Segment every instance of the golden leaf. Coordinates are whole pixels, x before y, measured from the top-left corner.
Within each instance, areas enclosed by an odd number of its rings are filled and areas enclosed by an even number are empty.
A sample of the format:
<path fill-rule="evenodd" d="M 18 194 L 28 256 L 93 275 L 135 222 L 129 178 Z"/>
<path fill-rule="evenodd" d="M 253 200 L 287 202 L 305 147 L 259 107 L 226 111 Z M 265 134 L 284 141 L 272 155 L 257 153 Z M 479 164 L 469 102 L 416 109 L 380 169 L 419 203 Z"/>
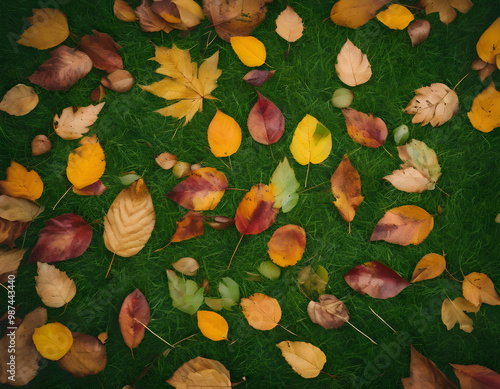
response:
<path fill-rule="evenodd" d="M 414 20 L 413 14 L 405 6 L 398 4 L 392 4 L 385 10 L 377 14 L 376 17 L 378 20 L 391 29 L 403 30 L 408 26 L 410 22 Z"/>
<path fill-rule="evenodd" d="M 301 259 L 304 252 L 306 244 L 306 234 L 304 229 L 298 225 L 288 224 L 277 229 L 273 234 L 267 245 L 268 245 L 268 253 L 272 261 L 276 264 L 282 267 L 286 267 L 295 265 Z"/>
<path fill-rule="evenodd" d="M 376 12 L 383 6 L 392 0 L 340 0 L 333 5 L 330 16 L 331 20 L 337 25 L 352 28 L 357 28 L 362 26 L 375 16 Z"/>
<path fill-rule="evenodd" d="M 282 314 L 281 308 L 277 300 L 262 293 L 256 293 L 247 298 L 242 298 L 240 304 L 243 310 L 243 312 L 250 326 L 256 329 L 263 330 L 270 330 L 277 326 Z"/>
<path fill-rule="evenodd" d="M 209 126 L 207 133 L 210 148 L 213 154 L 217 157 L 225 157 L 234 154 L 238 149 L 241 143 L 242 136 L 241 129 L 237 122 L 230 116 L 223 113 L 217 109 L 217 111 Z"/>
<path fill-rule="evenodd" d="M 250 67 L 254 67 L 259 66 L 265 63 L 266 57 L 266 50 L 264 45 L 261 41 L 254 37 L 250 36 L 232 36 L 230 39 L 231 46 L 243 64 Z"/>
<path fill-rule="evenodd" d="M 19 116 L 25 115 L 33 110 L 37 105 L 39 101 L 39 98 L 35 91 L 32 87 L 27 86 L 23 84 L 17 84 L 6 93 L 0 103 L 0 110 L 6 112 L 10 115 Z"/>
<path fill-rule="evenodd" d="M 485 62 L 490 64 L 494 64 L 496 63 L 499 68 L 500 48 L 500 17 L 495 20 L 481 36 L 477 43 L 476 48 L 478 54 L 481 59 Z"/>
<path fill-rule="evenodd" d="M 35 276 L 36 288 L 38 294 L 46 306 L 57 308 L 66 304 L 73 299 L 76 293 L 76 287 L 74 281 L 69 278 L 65 272 L 59 270 L 53 265 L 47 263 L 37 262 L 38 276 Z"/>
<path fill-rule="evenodd" d="M 284 357 L 296 373 L 305 378 L 313 378 L 319 375 L 326 361 L 326 355 L 317 347 L 309 343 L 301 342 L 284 341 L 277 344 L 277 347 L 281 350 Z"/>
<path fill-rule="evenodd" d="M 209 311 L 198 311 L 197 316 L 198 326 L 204 336 L 214 341 L 227 340 L 228 329 L 229 329 L 227 321 L 220 315 L 218 313 Z"/>
<path fill-rule="evenodd" d="M 314 164 L 318 164 L 324 161 L 329 156 L 332 146 L 331 132 L 314 117 L 308 114 L 298 124 L 293 136 L 290 148 L 292 155 L 297 162 L 302 165 L 306 165 L 310 163 Z"/>
<path fill-rule="evenodd" d="M 197 357 L 190 360 L 177 369 L 171 378 L 166 381 L 169 384 L 178 389 L 199 388 L 224 388 L 228 389 L 232 388 L 229 371 L 220 362 L 202 357 Z"/>
<path fill-rule="evenodd" d="M 483 303 L 491 305 L 500 305 L 500 298 L 496 292 L 494 284 L 488 276 L 483 273 L 473 272 L 466 276 L 462 284 L 463 290 L 463 296 L 474 305 L 479 306 Z"/>
<path fill-rule="evenodd" d="M 57 322 L 52 322 L 35 329 L 32 339 L 38 352 L 45 358 L 51 360 L 57 360 L 62 358 L 70 349 L 73 343 L 73 337 L 71 332 L 67 327 L 62 324 Z"/>
<path fill-rule="evenodd" d="M 104 152 L 99 143 L 89 143 L 85 140 L 83 145 L 72 151 L 69 156 L 66 172 L 68 180 L 78 189 L 81 189 L 96 182 L 103 174 L 105 170 L 105 157 Z"/>
<path fill-rule="evenodd" d="M 441 274 L 445 270 L 446 266 L 446 262 L 444 256 L 434 253 L 430 253 L 421 258 L 421 259 L 417 264 L 414 271 L 410 282 L 413 283 L 430 279 L 435 278 Z"/>
<path fill-rule="evenodd" d="M 23 33 L 17 43 L 38 49 L 43 50 L 57 46 L 65 40 L 69 35 L 69 30 L 66 15 L 60 10 L 48 8 L 42 9 L 33 9 L 33 16 L 27 19 L 32 25 L 25 31 Z"/>
<path fill-rule="evenodd" d="M 482 132 L 490 132 L 495 128 L 500 127 L 500 93 L 495 88 L 493 81 L 492 81 L 489 86 L 475 97 L 472 106 L 471 111 L 467 114 L 472 125 L 478 130 Z"/>
<path fill-rule="evenodd" d="M 29 171 L 23 166 L 12 160 L 10 167 L 6 169 L 7 176 L 5 180 L 0 181 L 0 192 L 10 196 L 23 198 L 34 201 L 41 197 L 43 190 L 43 183 L 39 175 L 34 171 Z"/>

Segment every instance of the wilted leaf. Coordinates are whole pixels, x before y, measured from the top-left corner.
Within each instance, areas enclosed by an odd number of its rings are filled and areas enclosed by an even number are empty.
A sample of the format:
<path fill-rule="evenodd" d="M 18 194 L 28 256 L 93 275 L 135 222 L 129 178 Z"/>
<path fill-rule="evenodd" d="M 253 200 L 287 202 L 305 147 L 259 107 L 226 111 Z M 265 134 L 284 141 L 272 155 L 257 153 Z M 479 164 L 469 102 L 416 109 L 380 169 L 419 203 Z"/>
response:
<path fill-rule="evenodd" d="M 136 289 L 125 298 L 122 304 L 119 315 L 119 322 L 120 328 L 124 341 L 131 350 L 139 345 L 144 337 L 145 331 L 145 325 L 148 325 L 150 318 L 150 309 L 147 301 L 144 295 L 139 289 Z"/>
<path fill-rule="evenodd" d="M 102 182 L 101 180 L 97 180 L 96 182 L 85 187 L 81 188 L 77 188 L 73 185 L 72 191 L 76 194 L 83 196 L 92 196 L 101 195 L 107 188 Z"/>
<path fill-rule="evenodd" d="M 244 235 L 249 235 L 258 234 L 271 226 L 275 221 L 278 210 L 273 207 L 274 203 L 274 196 L 268 186 L 263 184 L 257 184 L 252 187 L 250 191 L 246 193 L 244 197 L 241 201 L 236 211 L 235 222 L 237 228 L 240 233 Z"/>
<path fill-rule="evenodd" d="M 372 148 L 377 148 L 384 144 L 388 134 L 387 127 L 383 120 L 377 117 L 373 117 L 371 114 L 367 115 L 351 108 L 344 108 L 342 110 L 346 123 L 348 133 L 352 140 L 364 146 Z"/>
<path fill-rule="evenodd" d="M 482 132 L 490 132 L 495 128 L 500 127 L 500 93 L 495 88 L 493 80 L 488 87 L 476 96 L 472 104 L 471 110 L 467 114 L 472 125 L 478 130 Z"/>
<path fill-rule="evenodd" d="M 165 0 L 153 2 L 152 9 L 169 22 L 171 27 L 181 30 L 190 30 L 197 26 L 205 16 L 201 7 L 193 0 Z M 165 5 L 165 7 L 161 6 Z"/>
<path fill-rule="evenodd" d="M 279 228 L 274 232 L 268 243 L 268 253 L 273 262 L 282 267 L 293 266 L 301 259 L 305 250 L 306 242 L 306 234 L 303 228 L 297 225 L 290 224 Z"/>
<path fill-rule="evenodd" d="M 485 62 L 491 64 L 497 64 L 497 68 L 500 63 L 499 57 L 500 53 L 500 17 L 495 20 L 481 36 L 477 43 L 476 48 L 479 57 Z"/>
<path fill-rule="evenodd" d="M 414 271 L 411 279 L 411 283 L 413 283 L 435 278 L 441 274 L 445 270 L 446 266 L 446 262 L 444 256 L 435 253 L 431 253 L 424 256 L 417 264 Z"/>
<path fill-rule="evenodd" d="M 182 311 L 191 315 L 197 311 L 203 303 L 203 298 L 204 290 L 197 285 L 193 280 L 185 280 L 177 275 L 174 270 L 166 269 L 168 279 L 169 291 L 172 301 L 172 305 Z"/>
<path fill-rule="evenodd" d="M 18 116 L 22 116 L 27 114 L 33 110 L 37 105 L 39 101 L 39 98 L 35 91 L 32 87 L 27 86 L 23 84 L 18 84 L 6 92 L 0 104 L 0 110 L 6 112 L 10 115 Z"/>
<path fill-rule="evenodd" d="M 101 83 L 97 88 L 92 91 L 89 96 L 91 100 L 95 102 L 99 102 L 103 100 L 106 94 L 106 91 L 103 85 Z"/>
<path fill-rule="evenodd" d="M 297 373 L 304 378 L 313 378 L 319 375 L 326 361 L 326 355 L 317 347 L 309 343 L 301 342 L 284 341 L 277 344 L 277 346 L 281 351 L 283 356 L 294 370 Z"/>
<path fill-rule="evenodd" d="M 68 107 L 63 110 L 61 116 L 55 115 L 53 121 L 53 125 L 54 129 L 59 136 L 65 140 L 69 140 L 81 138 L 83 135 L 89 131 L 89 127 L 97 120 L 97 116 L 101 110 L 105 103 L 104 102 L 97 105 L 90 105 L 86 107 Z"/>
<path fill-rule="evenodd" d="M 59 360 L 66 354 L 73 344 L 73 337 L 71 332 L 67 327 L 62 324 L 57 322 L 49 323 L 35 329 L 32 338 L 34 344 L 36 348 L 41 355 L 43 357 L 50 360 Z M 45 265 L 46 266 L 52 266 L 50 265 Z"/>
<path fill-rule="evenodd" d="M 131 6 L 127 4 L 124 0 L 115 0 L 113 8 L 114 13 L 117 18 L 123 21 L 128 22 L 132 22 L 138 20 L 134 13 L 134 12 Z"/>
<path fill-rule="evenodd" d="M 208 359 L 201 357 L 197 357 L 185 363 L 179 368 L 175 372 L 171 378 L 166 381 L 169 384 L 178 389 L 199 388 L 225 388 L 227 389 L 232 387 L 229 371 L 219 362 L 215 360 Z"/>
<path fill-rule="evenodd" d="M 242 137 L 241 133 L 241 129 L 237 122 L 230 116 L 225 114 L 217 109 L 216 113 L 209 125 L 207 133 L 209 145 L 212 153 L 217 157 L 226 157 L 235 153 L 240 146 Z"/>
<path fill-rule="evenodd" d="M 33 221 L 43 210 L 41 206 L 34 202 L 22 198 L 18 198 L 12 197 L 5 195 L 0 195 L 0 218 L 10 221 L 14 221 L 29 222 Z"/>
<path fill-rule="evenodd" d="M 69 30 L 67 20 L 65 13 L 57 9 L 47 8 L 42 9 L 32 9 L 34 15 L 27 20 L 32 24 L 28 29 L 24 31 L 17 43 L 26 46 L 42 50 L 54 47 L 65 41 L 69 34 Z"/>
<path fill-rule="evenodd" d="M 177 227 L 176 231 L 172 237 L 170 243 L 178 242 L 190 239 L 204 234 L 204 215 L 200 212 L 189 211 L 186 215 L 177 222 Z"/>
<path fill-rule="evenodd" d="M 286 156 L 283 161 L 279 163 L 272 176 L 269 186 L 274 195 L 275 199 L 274 208 L 281 208 L 282 212 L 286 213 L 292 210 L 297 204 L 299 196 L 297 190 L 300 185 L 295 176 L 294 172 L 289 163 Z"/>
<path fill-rule="evenodd" d="M 256 142 L 267 145 L 273 144 L 279 140 L 283 134 L 285 127 L 285 123 L 283 115 L 277 106 L 272 102 L 257 91 L 258 95 L 258 100 L 252 108 L 248 116 L 247 122 L 247 126 L 252 137 Z"/>
<path fill-rule="evenodd" d="M 123 69 L 123 62 L 121 57 L 116 51 L 122 47 L 115 42 L 111 36 L 105 33 L 102 33 L 96 30 L 92 30 L 94 36 L 90 35 L 85 35 L 81 38 L 77 48 L 87 54 L 93 62 L 93 66 L 99 69 L 104 70 L 109 73 L 119 69 Z"/>
<path fill-rule="evenodd" d="M 78 50 L 63 45 L 50 52 L 52 58 L 46 61 L 28 78 L 30 82 L 50 91 L 57 91 L 66 90 L 89 73 L 92 68 L 92 60 L 84 53 Z"/>
<path fill-rule="evenodd" d="M 391 1 L 392 0 L 341 0 L 335 3 L 331 11 L 330 18 L 334 23 L 340 26 L 352 28 L 356 28 L 360 27 L 373 18 L 379 9 Z"/>
<path fill-rule="evenodd" d="M 256 293 L 246 298 L 242 298 L 240 304 L 243 310 L 243 312 L 250 326 L 259 330 L 270 330 L 277 326 L 282 314 L 281 308 L 277 300 L 262 293 Z"/>
<path fill-rule="evenodd" d="M 259 66 L 265 63 L 266 57 L 266 50 L 264 45 L 261 41 L 254 37 L 250 36 L 232 36 L 230 39 L 231 46 L 243 64 L 250 67 L 254 67 Z"/>
<path fill-rule="evenodd" d="M 71 152 L 68 158 L 66 173 L 68 179 L 76 188 L 80 189 L 97 182 L 104 173 L 106 165 L 104 151 L 99 143 L 86 143 Z"/>
<path fill-rule="evenodd" d="M 314 291 L 321 295 L 325 292 L 325 290 L 329 277 L 328 273 L 324 267 L 320 265 L 314 271 L 310 265 L 299 270 L 298 276 L 298 284 L 306 291 L 312 292 Z"/>
<path fill-rule="evenodd" d="M 453 368 L 455 373 L 459 380 L 462 389 L 494 389 L 500 387 L 500 374 L 490 369 L 480 365 L 466 365 L 450 364 Z"/>
<path fill-rule="evenodd" d="M 298 14 L 294 11 L 292 7 L 287 6 L 287 8 L 279 14 L 276 20 L 276 25 L 277 27 L 275 31 L 284 39 L 289 42 L 294 42 L 298 40 L 302 35 L 304 29 L 302 20 Z"/>
<path fill-rule="evenodd" d="M 37 264 L 38 276 L 35 276 L 36 288 L 38 294 L 46 306 L 57 308 L 63 306 L 73 299 L 76 293 L 76 287 L 74 281 L 69 278 L 66 273 L 57 269 L 54 265 L 38 262 Z"/>
<path fill-rule="evenodd" d="M 464 280 L 462 284 L 463 290 L 463 296 L 474 305 L 479 306 L 483 303 L 491 305 L 500 305 L 500 298 L 496 292 L 494 284 L 488 276 L 483 273 L 474 272 L 464 277 Z"/>
<path fill-rule="evenodd" d="M 351 86 L 356 86 L 367 82 L 371 77 L 372 73 L 371 66 L 368 60 L 367 55 L 362 53 L 360 49 L 353 44 L 348 38 L 345 44 L 344 44 L 337 57 L 337 62 L 335 66 L 336 73 L 344 84 Z"/>
<path fill-rule="evenodd" d="M 426 20 L 414 20 L 408 27 L 408 33 L 412 43 L 412 47 L 417 45 L 426 40 L 430 32 L 431 26 L 430 22 Z"/>
<path fill-rule="evenodd" d="M 205 303 L 211 308 L 215 310 L 219 310 L 223 309 L 231 310 L 231 307 L 238 303 L 240 299 L 240 295 L 239 286 L 235 281 L 228 277 L 224 277 L 218 284 L 218 289 L 220 294 L 222 298 L 218 299 L 210 298 L 205 298 Z"/>
<path fill-rule="evenodd" d="M 197 316 L 198 326 L 203 335 L 208 338 L 214 341 L 227 340 L 228 329 L 229 329 L 227 321 L 220 315 L 214 312 L 208 311 L 201 311 L 197 311 Z"/>
<path fill-rule="evenodd" d="M 404 6 L 399 4 L 391 4 L 386 10 L 379 12 L 376 16 L 378 20 L 391 29 L 403 30 L 408 26 L 410 22 L 414 20 L 414 16 L 410 10 Z"/>
<path fill-rule="evenodd" d="M 1 193 L 12 197 L 23 198 L 34 201 L 41 197 L 43 190 L 43 183 L 39 175 L 34 171 L 29 171 L 23 166 L 12 160 L 10 167 L 6 169 L 6 179 L 1 181 L 0 182 L 0 191 Z"/>
<path fill-rule="evenodd" d="M 441 317 L 443 322 L 446 326 L 448 330 L 452 329 L 458 321 L 460 325 L 460 329 L 468 333 L 472 332 L 473 328 L 473 322 L 471 318 L 464 313 L 464 311 L 469 312 L 477 312 L 480 307 L 475 305 L 461 297 L 456 297 L 453 301 L 447 297 L 443 302 L 441 312 Z"/>
<path fill-rule="evenodd" d="M 421 354 L 411 345 L 411 354 L 410 377 L 401 379 L 404 389 L 426 388 L 457 389 L 454 383 L 449 380 L 436 366 L 432 361 Z"/>
<path fill-rule="evenodd" d="M 433 127 L 440 126 L 448 121 L 459 112 L 459 101 L 456 92 L 444 84 L 440 83 L 434 83 L 429 86 L 423 87 L 415 90 L 416 96 L 411 100 L 403 111 L 408 114 L 415 115 L 412 119 L 412 123 L 419 123 L 423 126 L 430 123 Z"/>
<path fill-rule="evenodd" d="M 180 259 L 173 263 L 172 264 L 175 270 L 176 270 L 185 275 L 190 276 L 195 276 L 199 268 L 199 264 L 198 263 L 194 258 L 189 257 L 185 257 Z"/>
<path fill-rule="evenodd" d="M 377 261 L 371 261 L 360 265 L 356 266 L 347 272 L 344 276 L 344 280 L 348 283 L 350 287 L 362 294 L 367 294 L 374 298 L 387 299 L 395 296 L 411 284 L 406 281 L 398 274 L 390 268 Z"/>
<path fill-rule="evenodd" d="M 105 368 L 107 360 L 106 349 L 99 339 L 82 333 L 74 332 L 73 334 L 73 343 L 70 349 L 62 358 L 57 361 L 58 365 L 63 369 L 69 372 L 75 377 L 79 378 L 97 374 Z"/>
<path fill-rule="evenodd" d="M 104 219 L 104 242 L 109 251 L 123 257 L 129 257 L 134 255 L 140 251 L 145 245 L 149 239 L 154 228 L 155 222 L 155 214 L 151 196 L 142 178 L 136 181 L 128 188 L 121 191 L 111 205 Z"/>
<path fill-rule="evenodd" d="M 255 87 L 259 87 L 261 86 L 266 82 L 274 75 L 275 71 L 275 70 L 270 71 L 264 70 L 260 70 L 254 69 L 247 73 L 242 79 L 250 85 L 251 85 Z"/>
<path fill-rule="evenodd" d="M 473 4 L 470 0 L 421 0 L 420 5 L 425 8 L 426 14 L 434 13 L 435 12 L 439 12 L 439 18 L 443 23 L 448 24 L 452 22 L 456 18 L 457 14 L 455 9 L 463 13 L 467 13 Z"/>
<path fill-rule="evenodd" d="M 15 241 L 29 226 L 32 222 L 11 221 L 5 220 L 7 219 L 0 218 L 0 244 L 5 244 L 11 247 L 15 247 Z"/>
<path fill-rule="evenodd" d="M 346 307 L 344 303 L 336 298 L 335 296 L 327 294 L 323 294 L 319 296 L 319 302 L 310 301 L 307 308 L 307 311 L 311 321 L 327 329 L 334 329 L 338 328 L 349 321 L 349 315 Z"/>
<path fill-rule="evenodd" d="M 400 207 L 394 208 L 386 212 L 382 219 L 377 223 L 371 236 L 370 241 L 384 240 L 384 241 L 405 246 L 412 244 L 417 245 L 423 242 L 433 228 L 434 224 L 434 219 L 428 212 L 418 206 L 410 205 L 406 205 Z"/>
<path fill-rule="evenodd" d="M 290 146 L 290 150 L 295 160 L 302 165 L 308 165 L 309 163 L 318 164 L 324 161 L 329 156 L 332 146 L 331 132 L 314 117 L 308 114 L 298 124 L 293 136 Z"/>

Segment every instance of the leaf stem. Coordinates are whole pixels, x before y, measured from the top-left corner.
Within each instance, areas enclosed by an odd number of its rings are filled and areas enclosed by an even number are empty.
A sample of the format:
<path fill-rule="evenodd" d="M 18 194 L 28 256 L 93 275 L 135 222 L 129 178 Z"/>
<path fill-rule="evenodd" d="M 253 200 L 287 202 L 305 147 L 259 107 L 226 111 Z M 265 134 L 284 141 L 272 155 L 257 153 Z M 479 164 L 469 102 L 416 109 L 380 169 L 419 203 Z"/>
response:
<path fill-rule="evenodd" d="M 298 335 L 289 330 L 285 327 L 279 323 L 277 323 L 278 325 L 291 334 L 298 337 Z"/>
<path fill-rule="evenodd" d="M 335 379 L 338 377 L 335 375 L 333 375 L 322 370 L 320 370 L 320 372 L 325 374 L 328 375 L 331 379 Z"/>
<path fill-rule="evenodd" d="M 453 88 L 454 91 L 462 81 L 468 76 L 469 76 L 470 73 L 468 73 L 463 77 L 462 78 Z"/>
<path fill-rule="evenodd" d="M 164 249 L 170 245 L 171 244 L 171 240 L 168 244 L 163 247 L 156 250 L 153 252 L 155 253 Z"/>
<path fill-rule="evenodd" d="M 307 187 L 307 184 L 309 172 L 310 166 L 310 161 L 308 164 L 306 175 L 305 183 L 304 187 Z"/>
<path fill-rule="evenodd" d="M 241 242 L 244 235 L 245 234 L 242 234 L 238 243 L 232 255 L 228 265 L 227 270 L 229 270 L 231 263 L 236 252 Z"/>
<path fill-rule="evenodd" d="M 377 343 L 367 335 L 364 333 L 351 323 L 350 322 L 343 319 L 348 324 L 372 342 L 373 344 L 377 345 Z M 338 317 L 340 317 L 339 315 Z"/>
<path fill-rule="evenodd" d="M 140 324 L 146 329 L 158 338 L 168 345 L 168 346 L 173 347 L 175 347 L 172 345 L 164 339 L 155 333 L 150 329 L 149 329 L 147 325 L 146 325 L 136 318 L 134 316 L 134 321 L 138 322 Z"/>
<path fill-rule="evenodd" d="M 393 332 L 397 334 L 397 331 L 393 328 L 380 316 L 369 306 L 369 308 L 373 314 L 379 318 L 382 322 L 390 328 Z"/>
<path fill-rule="evenodd" d="M 114 260 L 116 254 L 114 252 L 113 255 L 112 260 L 109 266 L 108 270 L 106 274 L 105 279 L 107 278 L 109 273 Z"/>
<path fill-rule="evenodd" d="M 73 187 L 73 185 L 71 185 L 55 204 L 52 210 L 55 210 L 56 207 L 59 203 L 65 196 Z"/>

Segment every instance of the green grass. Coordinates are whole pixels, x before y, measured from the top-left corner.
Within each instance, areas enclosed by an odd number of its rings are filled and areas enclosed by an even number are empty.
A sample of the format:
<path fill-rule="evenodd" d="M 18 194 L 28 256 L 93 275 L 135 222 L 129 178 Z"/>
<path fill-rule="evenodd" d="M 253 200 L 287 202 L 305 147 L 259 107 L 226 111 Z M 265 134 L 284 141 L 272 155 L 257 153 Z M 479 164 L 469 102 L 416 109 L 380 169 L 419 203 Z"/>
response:
<path fill-rule="evenodd" d="M 447 274 L 409 287 L 396 297 L 380 301 L 353 291 L 342 278 L 355 265 L 377 259 L 409 279 L 418 260 L 427 253 L 445 251 L 448 271 L 457 278 L 474 271 L 486 273 L 498 287 L 500 283 L 500 226 L 493 221 L 500 210 L 499 153 L 500 129 L 484 135 L 472 127 L 467 117 L 474 97 L 492 81 L 492 76 L 483 82 L 469 66 L 476 57 L 475 44 L 485 29 L 498 17 L 497 1 L 478 0 L 467 14 L 461 14 L 446 27 L 436 15 L 417 14 L 433 24 L 429 39 L 413 49 L 406 31 L 391 31 L 374 19 L 356 31 L 336 26 L 328 19 L 332 1 L 289 1 L 305 23 L 305 35 L 292 45 L 287 60 L 282 56 L 289 45 L 274 32 L 276 16 L 284 9 L 284 2 L 269 3 L 266 19 L 253 33 L 267 46 L 267 63 L 277 71 L 274 77 L 258 90 L 282 109 L 287 127 L 281 140 L 272 146 L 275 162 L 268 148 L 253 141 L 246 127 L 246 118 L 258 95 L 242 78 L 249 69 L 239 61 L 229 44 L 217 37 L 207 49 L 206 43 L 215 36 L 206 19 L 184 39 L 177 33 L 143 33 L 137 23 L 125 23 L 113 16 L 112 1 L 54 1 L 67 15 L 71 31 L 79 37 L 95 29 L 110 34 L 120 46 L 125 68 L 136 78 L 136 85 L 125 95 L 107 91 L 105 105 L 90 133 L 97 133 L 106 155 L 106 170 L 102 179 L 109 189 L 98 197 L 81 197 L 69 192 L 53 212 L 52 207 L 70 185 L 65 175 L 67 156 L 78 144 L 52 136 L 53 148 L 48 154 L 32 158 L 30 144 L 35 134 L 51 134 L 53 116 L 67 106 L 89 106 L 89 94 L 98 84 L 102 73 L 96 69 L 66 92 L 48 92 L 35 85 L 41 103 L 25 117 L 12 117 L 0 111 L 0 180 L 12 160 L 37 171 L 46 185 L 40 201 L 47 208 L 16 243 L 31 249 L 46 220 L 68 212 L 76 212 L 92 225 L 94 235 L 89 248 L 81 257 L 55 264 L 76 281 L 77 295 L 65 308 L 48 308 L 49 320 L 63 323 L 71 330 L 96 336 L 103 331 L 109 332 L 107 367 L 97 376 L 76 379 L 52 362 L 43 360 L 37 376 L 27 388 L 100 388 L 120 388 L 135 381 L 147 366 L 152 366 L 136 384 L 137 389 L 169 386 L 164 383 L 181 364 L 199 355 L 218 360 L 229 369 L 233 383 L 245 380 L 241 388 L 360 387 L 397 389 L 409 374 L 410 343 L 458 383 L 449 364 L 479 364 L 500 372 L 499 346 L 500 308 L 484 304 L 474 317 L 474 331 L 469 335 L 457 327 L 448 331 L 439 318 L 443 298 L 460 296 L 462 286 Z M 170 172 L 159 169 L 153 155 L 166 151 L 176 154 L 180 160 L 214 167 L 226 174 L 231 188 L 248 189 L 256 183 L 268 183 L 277 163 L 287 156 L 303 189 L 307 169 L 294 161 L 288 149 L 297 124 L 307 113 L 313 115 L 332 132 L 333 150 L 324 164 L 310 166 L 308 187 L 319 186 L 301 194 L 298 205 L 288 214 L 280 213 L 273 226 L 259 235 L 245 237 L 228 272 L 226 266 L 240 236 L 235 227 L 222 232 L 208 228 L 202 237 L 170 245 L 161 252 L 153 252 L 167 243 L 175 230 L 175 222 L 187 212 L 165 196 L 179 181 Z M 443 174 L 438 184 L 450 197 L 437 190 L 416 194 L 400 192 L 382 179 L 401 163 L 382 149 L 363 148 L 348 137 L 342 113 L 328 102 L 334 90 L 343 86 L 335 72 L 336 56 L 347 37 L 368 56 L 374 74 L 368 83 L 355 87 L 352 108 L 381 117 L 390 130 L 407 123 L 413 138 L 421 140 L 437 152 Z M 278 299 L 284 313 L 280 323 L 299 335 L 297 339 L 279 327 L 265 333 L 249 327 L 239 307 L 221 314 L 229 321 L 231 342 L 213 342 L 201 336 L 194 317 L 172 308 L 165 269 L 184 255 L 198 259 L 201 268 L 194 281 L 210 280 L 210 297 L 217 297 L 217 282 L 227 275 L 240 284 L 242 297 L 261 292 Z M 219 100 L 205 102 L 203 109 L 187 126 L 153 112 L 166 102 L 138 88 L 161 79 L 155 72 L 154 45 L 171 47 L 172 41 L 198 61 L 219 49 L 222 74 L 213 93 Z M 147 245 L 134 258 L 116 258 L 108 279 L 103 278 L 113 255 L 104 247 L 102 220 L 114 198 L 123 188 L 118 176 L 132 170 L 143 176 L 152 196 L 157 219 L 155 229 Z M 50 56 L 48 52 L 12 44 L 12 37 L 21 33 L 24 19 L 43 2 L 19 1 L 3 3 L 0 22 L 2 70 L 0 94 L 23 82 Z M 310 322 L 306 309 L 308 302 L 297 289 L 297 273 L 309 258 L 308 264 L 325 266 L 331 276 L 325 291 L 345 301 L 353 324 L 378 342 L 374 345 L 347 324 L 336 330 L 326 330 Z M 407 204 L 418 205 L 433 214 L 443 207 L 428 238 L 418 246 L 403 247 L 383 242 L 367 242 L 375 225 L 388 209 Z M 453 88 L 465 74 L 470 73 L 456 89 L 461 103 L 458 115 L 441 127 L 413 125 L 410 116 L 402 112 L 417 88 L 439 81 Z M 248 281 L 246 272 L 255 272 L 260 261 L 267 260 L 267 243 L 276 228 L 291 223 L 304 227 L 308 242 L 302 262 L 283 270 L 279 280 Z M 168 347 L 148 332 L 132 356 L 119 331 L 118 314 L 124 298 L 137 287 L 145 294 L 151 309 L 150 328 L 171 343 L 196 333 L 165 356 L 157 357 Z M 361 177 L 363 200 L 351 225 L 351 233 L 333 205 L 329 179 L 346 151 Z M 217 108 L 235 118 L 244 132 L 239 151 L 231 157 L 232 171 L 210 153 L 205 132 Z M 328 357 L 323 370 L 338 377 L 334 382 L 325 373 L 307 381 L 293 371 L 274 344 L 284 340 L 307 341 L 321 348 Z M 41 304 L 35 288 L 36 267 L 22 261 L 16 281 L 16 299 L 21 317 Z M 213 213 L 233 217 L 244 192 L 228 191 Z M 370 312 L 370 306 L 399 332 L 397 336 Z M 394 155 L 398 155 L 391 133 L 384 146 Z M 498 90 L 499 70 L 492 75 Z M 70 37 L 65 43 L 73 48 L 76 44 Z"/>

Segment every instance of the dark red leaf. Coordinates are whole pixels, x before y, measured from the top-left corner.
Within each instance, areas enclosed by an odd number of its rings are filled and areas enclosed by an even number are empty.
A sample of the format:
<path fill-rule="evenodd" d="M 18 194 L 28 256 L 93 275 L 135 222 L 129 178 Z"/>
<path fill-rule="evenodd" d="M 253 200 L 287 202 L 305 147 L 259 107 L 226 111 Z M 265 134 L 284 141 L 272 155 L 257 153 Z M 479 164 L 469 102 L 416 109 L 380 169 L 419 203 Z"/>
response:
<path fill-rule="evenodd" d="M 261 86 L 273 76 L 275 72 L 275 70 L 270 71 L 264 70 L 260 70 L 254 69 L 247 73 L 243 78 L 244 81 L 251 85 L 255 87 L 259 87 Z"/>
<path fill-rule="evenodd" d="M 104 70 L 109 73 L 119 69 L 123 69 L 123 62 L 121 56 L 116 51 L 122 47 L 115 42 L 111 36 L 105 33 L 102 33 L 96 30 L 92 30 L 94 36 L 90 35 L 84 35 L 81 39 L 78 45 L 78 49 L 84 52 L 89 56 L 93 63 L 93 66 L 99 69 Z"/>
<path fill-rule="evenodd" d="M 121 332 L 125 342 L 130 349 L 132 349 L 138 346 L 144 337 L 145 329 L 144 325 L 148 325 L 150 318 L 150 311 L 149 306 L 145 297 L 139 289 L 136 289 L 126 297 L 122 305 L 119 315 L 119 323 Z"/>
<path fill-rule="evenodd" d="M 73 191 L 75 194 L 88 196 L 93 195 L 100 195 L 108 188 L 101 182 L 103 181 L 99 180 L 94 183 L 85 187 L 78 189 L 73 186 Z"/>
<path fill-rule="evenodd" d="M 268 99 L 258 92 L 258 100 L 251 110 L 247 120 L 247 125 L 253 139 L 259 143 L 267 145 L 273 144 L 279 140 L 283 134 L 284 130 L 284 119 L 283 115 L 277 106 Z"/>

